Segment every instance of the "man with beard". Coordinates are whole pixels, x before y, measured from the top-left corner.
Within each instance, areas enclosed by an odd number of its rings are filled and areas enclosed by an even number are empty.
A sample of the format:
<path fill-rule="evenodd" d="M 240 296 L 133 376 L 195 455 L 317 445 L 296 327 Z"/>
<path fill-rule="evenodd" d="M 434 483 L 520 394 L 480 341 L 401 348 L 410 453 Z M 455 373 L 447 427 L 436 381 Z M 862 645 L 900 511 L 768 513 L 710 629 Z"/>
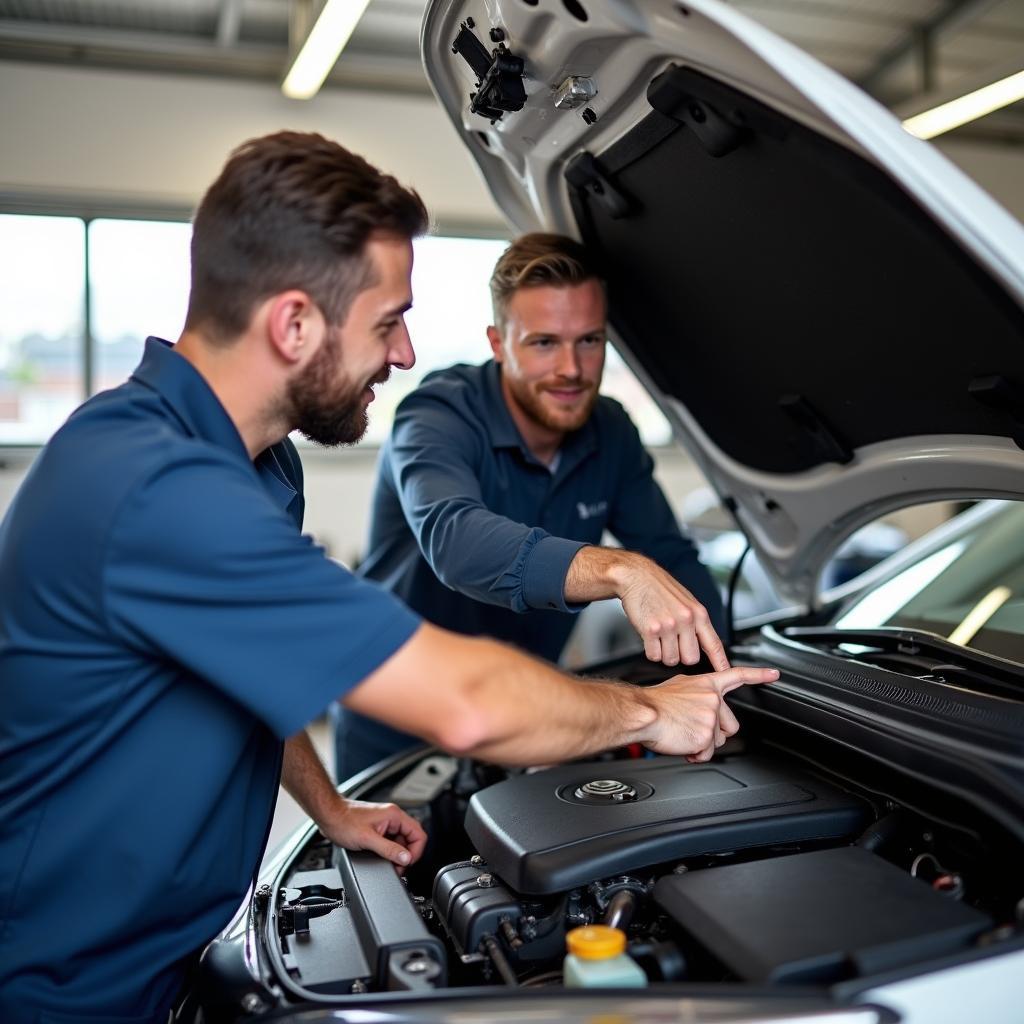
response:
<path fill-rule="evenodd" d="M 128 382 L 83 404 L 42 451 L 0 526 L 0 1016 L 4 1024 L 85 1019 L 164 1023 L 193 954 L 225 926 L 244 897 L 259 863 L 280 780 L 336 845 L 374 851 L 403 867 L 421 856 L 426 837 L 418 824 L 395 806 L 346 801 L 332 785 L 302 728 L 335 700 L 450 750 L 519 765 L 586 755 L 628 740 L 704 760 L 738 725 L 722 696 L 737 685 L 774 679 L 766 670 L 736 669 L 643 690 L 612 682 L 583 683 L 492 642 L 462 638 L 427 624 L 383 589 L 353 576 L 302 535 L 302 468 L 287 434 L 296 428 L 323 445 L 350 443 L 362 436 L 374 385 L 415 360 L 403 317 L 411 302 L 412 238 L 425 229 L 427 215 L 418 197 L 335 143 L 316 135 L 285 132 L 248 142 L 236 149 L 194 216 L 191 291 L 185 328 L 176 345 L 150 337 L 139 367 Z"/>
<path fill-rule="evenodd" d="M 495 322 L 487 331 L 494 359 L 481 366 L 458 365 L 430 375 L 401 405 L 379 462 L 368 551 L 359 573 L 386 586 L 428 621 L 455 631 L 501 638 L 552 661 L 559 658 L 578 611 L 589 601 L 618 597 L 649 658 L 670 665 L 697 663 L 702 647 L 716 670 L 729 666 L 715 629 L 721 629 L 722 609 L 719 593 L 690 540 L 683 535 L 653 474 L 653 462 L 621 405 L 599 394 L 606 348 L 606 300 L 600 275 L 583 246 L 564 236 L 536 232 L 517 239 L 501 256 L 490 279 Z M 334 709 L 338 779 L 343 779 L 415 740 L 336 705 Z M 607 529 L 625 549 L 599 546 Z"/>

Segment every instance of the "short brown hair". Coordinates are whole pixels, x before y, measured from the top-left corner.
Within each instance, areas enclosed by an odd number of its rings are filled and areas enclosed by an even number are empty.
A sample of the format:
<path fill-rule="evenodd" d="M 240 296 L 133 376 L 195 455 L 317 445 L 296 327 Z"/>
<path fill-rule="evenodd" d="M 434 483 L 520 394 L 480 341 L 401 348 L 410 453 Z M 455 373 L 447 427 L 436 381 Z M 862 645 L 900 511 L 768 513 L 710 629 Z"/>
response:
<path fill-rule="evenodd" d="M 521 288 L 546 285 L 558 287 L 576 285 L 591 280 L 604 281 L 597 266 L 583 245 L 569 237 L 557 234 L 534 232 L 522 236 L 512 242 L 497 261 L 490 281 L 490 285 L 495 321 L 498 327 L 503 327 L 508 302 L 513 294 Z"/>
<path fill-rule="evenodd" d="M 203 328 L 214 340 L 229 341 L 244 331 L 257 303 L 278 292 L 298 288 L 308 293 L 332 326 L 342 323 L 355 294 L 371 283 L 363 249 L 372 235 L 381 234 L 411 239 L 426 231 L 428 215 L 419 196 L 344 147 L 318 134 L 284 131 L 247 141 L 234 150 L 215 182 L 209 187 L 194 216 L 191 249 L 191 290 L 185 328 Z"/>

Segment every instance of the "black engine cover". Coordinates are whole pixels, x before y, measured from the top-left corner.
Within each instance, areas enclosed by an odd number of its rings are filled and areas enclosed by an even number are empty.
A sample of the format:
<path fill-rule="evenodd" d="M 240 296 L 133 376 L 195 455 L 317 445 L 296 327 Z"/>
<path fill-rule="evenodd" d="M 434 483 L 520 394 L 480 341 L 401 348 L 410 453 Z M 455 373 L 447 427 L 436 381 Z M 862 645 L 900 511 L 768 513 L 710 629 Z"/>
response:
<path fill-rule="evenodd" d="M 567 765 L 509 779 L 472 796 L 465 825 L 470 838 L 493 872 L 515 891 L 533 895 L 553 894 L 599 879 L 674 860 L 773 844 L 847 838 L 865 828 L 871 818 L 864 802 L 807 773 L 762 757 L 740 755 L 706 764 L 689 764 L 675 757 Z"/>
<path fill-rule="evenodd" d="M 829 984 L 851 977 L 873 974 L 964 950 L 991 922 L 987 915 L 936 893 L 932 887 L 862 848 L 848 846 L 662 877 L 654 888 L 655 899 L 693 936 L 742 979 L 760 984 L 784 982 Z"/>

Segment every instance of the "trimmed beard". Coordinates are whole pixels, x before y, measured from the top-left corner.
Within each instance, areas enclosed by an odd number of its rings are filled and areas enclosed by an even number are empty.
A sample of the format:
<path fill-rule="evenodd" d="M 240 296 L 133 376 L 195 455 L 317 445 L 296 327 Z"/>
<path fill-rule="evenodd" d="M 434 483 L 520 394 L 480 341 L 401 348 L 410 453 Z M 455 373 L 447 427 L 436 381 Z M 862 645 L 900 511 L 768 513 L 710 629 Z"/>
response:
<path fill-rule="evenodd" d="M 338 360 L 339 340 L 337 331 L 329 330 L 321 348 L 302 371 L 288 383 L 287 394 L 291 424 L 310 441 L 328 447 L 357 443 L 364 435 L 368 427 L 367 409 L 362 400 L 363 388 L 347 383 L 339 383 L 336 379 Z M 390 371 L 385 371 L 385 380 Z"/>
<path fill-rule="evenodd" d="M 586 403 L 572 419 L 560 418 L 552 415 L 543 403 L 541 397 L 532 390 L 529 384 L 525 384 L 510 377 L 506 379 L 513 398 L 527 417 L 548 430 L 567 433 L 580 429 L 590 417 L 598 396 L 598 387 L 593 387 Z"/>

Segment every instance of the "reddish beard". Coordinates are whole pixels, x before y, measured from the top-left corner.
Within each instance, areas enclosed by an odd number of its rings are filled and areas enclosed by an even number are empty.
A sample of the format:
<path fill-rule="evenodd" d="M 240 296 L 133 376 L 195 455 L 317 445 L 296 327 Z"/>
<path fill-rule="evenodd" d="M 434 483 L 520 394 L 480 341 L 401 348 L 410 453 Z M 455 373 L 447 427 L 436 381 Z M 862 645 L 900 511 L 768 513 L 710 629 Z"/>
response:
<path fill-rule="evenodd" d="M 554 412 L 544 402 L 541 391 L 536 384 L 506 378 L 509 389 L 513 397 L 524 413 L 535 422 L 548 430 L 570 432 L 581 428 L 589 418 L 598 396 L 598 390 L 595 384 L 587 382 L 576 382 L 564 386 L 587 388 L 589 392 L 581 404 L 574 409 Z"/>

